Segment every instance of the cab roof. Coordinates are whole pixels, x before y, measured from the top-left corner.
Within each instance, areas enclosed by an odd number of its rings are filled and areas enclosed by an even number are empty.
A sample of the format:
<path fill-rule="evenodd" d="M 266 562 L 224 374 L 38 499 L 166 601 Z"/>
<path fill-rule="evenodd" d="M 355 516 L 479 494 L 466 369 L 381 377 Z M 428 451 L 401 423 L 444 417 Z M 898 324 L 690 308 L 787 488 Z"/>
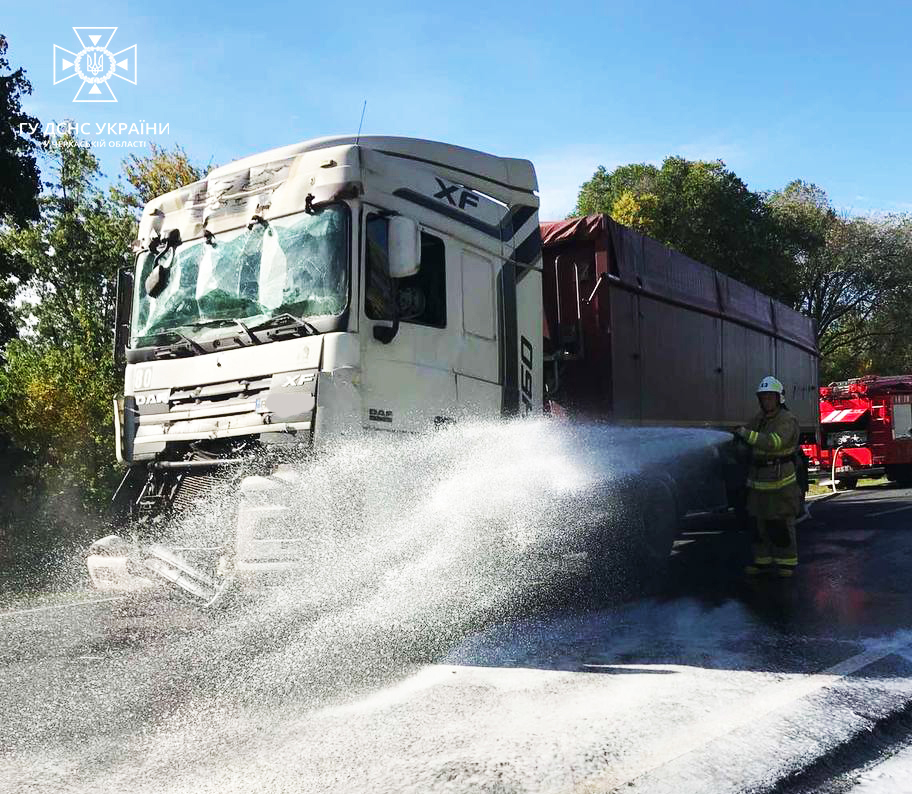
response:
<path fill-rule="evenodd" d="M 317 138 L 266 151 L 233 161 L 213 170 L 207 178 L 226 176 L 243 169 L 317 150 L 347 145 L 356 145 L 392 156 L 433 165 L 443 166 L 451 170 L 461 172 L 468 176 L 475 176 L 510 189 L 532 193 L 539 188 L 532 163 L 528 160 L 501 157 L 454 145 L 421 139 L 404 137 L 343 135 Z"/>

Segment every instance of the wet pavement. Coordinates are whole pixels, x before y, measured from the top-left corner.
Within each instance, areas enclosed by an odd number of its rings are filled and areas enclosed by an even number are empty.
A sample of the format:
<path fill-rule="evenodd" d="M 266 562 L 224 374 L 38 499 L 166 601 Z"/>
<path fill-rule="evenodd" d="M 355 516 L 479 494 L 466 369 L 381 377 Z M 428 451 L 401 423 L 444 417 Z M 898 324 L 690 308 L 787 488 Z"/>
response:
<path fill-rule="evenodd" d="M 696 542 L 677 545 L 676 555 L 688 564 L 677 565 L 664 597 L 695 597 L 708 604 L 734 598 L 770 626 L 795 635 L 824 634 L 845 639 L 857 639 L 912 627 L 912 502 L 911 489 L 885 484 L 866 487 L 811 503 L 811 518 L 798 524 L 801 569 L 794 582 L 743 577 L 734 561 L 737 555 L 747 563 L 747 539 L 738 533 L 684 534 L 682 539 Z"/>
<path fill-rule="evenodd" d="M 481 624 L 412 624 L 410 613 L 332 604 L 317 610 L 295 608 L 295 593 L 280 593 L 250 609 L 205 616 L 177 603 L 137 599 L 1 614 L 0 622 L 0 791 L 299 792 L 304 791 L 681 792 L 836 791 L 877 791 L 877 760 L 905 744 L 912 728 L 912 490 L 876 485 L 813 504 L 811 518 L 799 525 L 800 571 L 793 580 L 744 578 L 748 539 L 727 519 L 689 521 L 658 594 L 633 601 L 615 593 L 597 608 L 567 608 L 508 615 Z M 888 768 L 881 780 L 897 779 Z"/>

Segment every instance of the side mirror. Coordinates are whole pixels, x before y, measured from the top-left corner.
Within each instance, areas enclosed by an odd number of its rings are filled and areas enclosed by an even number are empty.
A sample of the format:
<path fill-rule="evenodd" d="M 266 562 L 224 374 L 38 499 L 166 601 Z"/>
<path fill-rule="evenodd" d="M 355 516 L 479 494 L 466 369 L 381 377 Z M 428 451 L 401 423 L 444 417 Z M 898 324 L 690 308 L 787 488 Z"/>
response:
<path fill-rule="evenodd" d="M 123 366 L 125 362 L 125 353 L 131 328 L 131 321 L 134 275 L 132 264 L 119 268 L 117 275 L 115 302 L 114 335 L 114 359 L 117 366 Z"/>
<path fill-rule="evenodd" d="M 388 236 L 389 274 L 392 279 L 399 279 L 414 275 L 419 272 L 421 251 L 419 226 L 414 220 L 401 216 L 394 216 L 389 219 Z"/>
<path fill-rule="evenodd" d="M 145 280 L 145 292 L 149 297 L 154 298 L 158 296 L 164 289 L 167 284 L 169 272 L 167 268 L 160 265 L 156 265 Z"/>
<path fill-rule="evenodd" d="M 169 247 L 164 251 L 156 256 L 156 263 L 144 282 L 145 292 L 150 298 L 155 298 L 164 291 L 168 283 L 170 274 L 170 267 L 174 259 L 174 249 Z M 166 264 L 160 264 L 164 258 Z"/>
<path fill-rule="evenodd" d="M 167 287 L 170 271 L 170 267 L 175 258 L 175 251 L 182 241 L 179 229 L 171 229 L 164 238 L 159 240 L 158 245 L 151 250 L 158 250 L 155 260 L 155 265 L 149 274 L 144 284 L 147 296 L 156 298 Z"/>

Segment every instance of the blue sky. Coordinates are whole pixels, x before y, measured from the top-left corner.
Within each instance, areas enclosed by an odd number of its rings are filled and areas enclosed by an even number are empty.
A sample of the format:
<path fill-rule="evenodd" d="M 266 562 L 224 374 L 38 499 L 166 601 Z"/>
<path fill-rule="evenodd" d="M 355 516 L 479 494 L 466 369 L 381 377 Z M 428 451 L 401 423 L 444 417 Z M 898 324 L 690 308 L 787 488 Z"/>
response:
<path fill-rule="evenodd" d="M 363 101 L 368 100 L 363 132 L 438 139 L 499 154 L 530 158 L 538 168 L 544 217 L 562 217 L 572 209 L 578 187 L 600 165 L 662 160 L 668 154 L 723 160 L 755 190 L 777 189 L 796 177 L 819 184 L 838 207 L 851 212 L 912 211 L 910 28 L 912 4 L 895 2 L 662 2 L 548 4 L 510 0 L 496 4 L 367 3 L 249 2 L 23 2 L 6 2 L 0 28 L 9 39 L 11 64 L 25 67 L 35 90 L 26 107 L 44 122 L 70 117 L 92 123 L 145 121 L 170 124 L 164 144 L 180 143 L 196 161 L 222 163 L 250 153 L 312 137 L 356 131 Z M 53 86 L 53 44 L 79 51 L 72 26 L 118 26 L 111 51 L 138 44 L 138 85 L 112 80 L 117 104 L 74 104 L 76 79 Z M 125 150 L 97 149 L 105 171 L 115 175 Z"/>

